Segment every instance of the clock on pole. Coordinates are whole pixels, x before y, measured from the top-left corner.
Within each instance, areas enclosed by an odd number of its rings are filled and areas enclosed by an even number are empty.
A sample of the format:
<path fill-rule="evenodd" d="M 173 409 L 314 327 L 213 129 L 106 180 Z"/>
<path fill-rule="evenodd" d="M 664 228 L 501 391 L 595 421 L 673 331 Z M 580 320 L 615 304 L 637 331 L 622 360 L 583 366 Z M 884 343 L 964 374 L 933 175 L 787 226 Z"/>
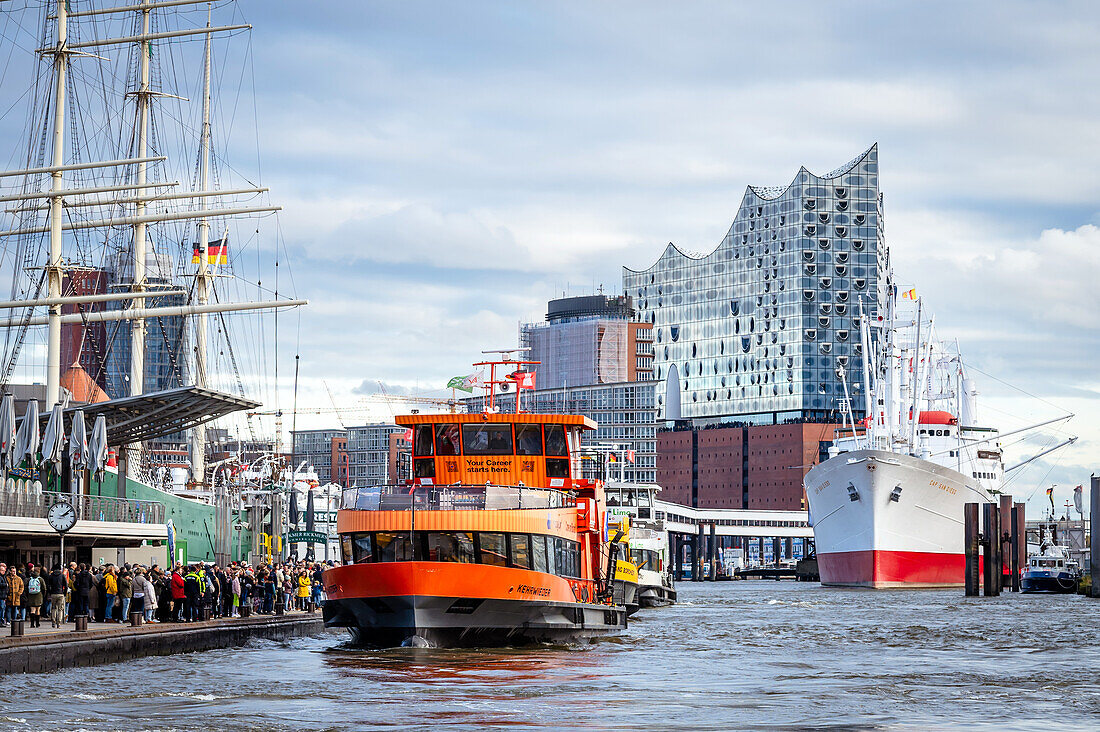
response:
<path fill-rule="evenodd" d="M 66 532 L 73 528 L 77 520 L 77 516 L 74 506 L 67 501 L 62 500 L 50 507 L 47 514 L 48 523 L 60 535 L 60 547 L 59 562 L 63 567 L 65 563 L 64 546 L 64 539 Z"/>

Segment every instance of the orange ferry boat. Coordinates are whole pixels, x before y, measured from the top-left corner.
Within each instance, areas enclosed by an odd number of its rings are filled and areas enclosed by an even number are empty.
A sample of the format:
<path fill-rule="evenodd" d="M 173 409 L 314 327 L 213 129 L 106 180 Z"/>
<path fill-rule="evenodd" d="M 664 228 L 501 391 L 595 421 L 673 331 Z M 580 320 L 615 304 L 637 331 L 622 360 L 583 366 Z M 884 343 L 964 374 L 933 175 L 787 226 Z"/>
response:
<path fill-rule="evenodd" d="M 615 565 L 605 530 L 606 510 L 602 483 L 580 479 L 579 434 L 597 427 L 591 419 L 576 415 L 474 413 L 397 416 L 396 423 L 412 428 L 413 477 L 403 485 L 345 489 L 337 521 L 344 564 L 324 573 L 324 620 L 328 627 L 348 627 L 356 641 L 375 646 L 397 646 L 418 637 L 433 646 L 488 646 L 567 641 L 623 630 L 626 626 L 626 607 L 615 604 L 607 567 Z"/>

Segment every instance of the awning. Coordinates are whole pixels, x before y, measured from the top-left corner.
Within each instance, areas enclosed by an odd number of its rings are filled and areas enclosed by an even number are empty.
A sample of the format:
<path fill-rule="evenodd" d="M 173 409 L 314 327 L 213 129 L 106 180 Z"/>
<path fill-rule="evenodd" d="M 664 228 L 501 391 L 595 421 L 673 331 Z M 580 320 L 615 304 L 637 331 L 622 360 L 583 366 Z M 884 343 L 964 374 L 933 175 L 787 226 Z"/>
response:
<path fill-rule="evenodd" d="M 109 445 L 118 446 L 174 434 L 238 411 L 253 410 L 261 406 L 259 402 L 196 386 L 189 386 L 69 408 L 64 411 L 67 432 L 71 423 L 71 415 L 79 409 L 84 411 L 86 423 L 91 424 L 101 413 L 106 419 Z M 43 425 L 50 412 L 43 414 Z"/>

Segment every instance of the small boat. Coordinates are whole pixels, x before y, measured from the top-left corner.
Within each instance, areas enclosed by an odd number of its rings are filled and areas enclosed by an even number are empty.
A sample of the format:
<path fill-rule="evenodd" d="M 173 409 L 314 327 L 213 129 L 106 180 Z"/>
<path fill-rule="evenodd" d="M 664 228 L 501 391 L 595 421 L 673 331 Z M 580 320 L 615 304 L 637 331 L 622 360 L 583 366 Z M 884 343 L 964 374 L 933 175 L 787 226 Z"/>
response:
<path fill-rule="evenodd" d="M 328 598 L 323 609 L 325 626 L 349 628 L 355 642 L 376 646 L 486 647 L 572 641 L 624 630 L 628 611 L 613 593 L 614 555 L 605 533 L 606 507 L 602 482 L 580 479 L 579 434 L 597 427 L 591 419 L 577 415 L 484 412 L 467 414 L 418 414 L 396 417 L 396 423 L 409 428 L 412 445 L 412 477 L 405 484 L 345 489 L 337 521 L 343 564 L 324 573 L 323 584 Z"/>
<path fill-rule="evenodd" d="M 606 486 L 609 520 L 614 521 L 618 517 L 627 517 L 629 521 L 628 539 L 631 565 L 637 568 L 637 594 L 636 607 L 654 607 L 672 604 L 677 600 L 670 570 L 670 552 L 668 535 L 662 519 L 657 518 L 654 508 L 655 495 L 660 489 L 658 485 L 611 481 Z"/>
<path fill-rule="evenodd" d="M 1082 571 L 1078 562 L 1070 558 L 1068 548 L 1046 540 L 1038 551 L 1029 555 L 1027 565 L 1021 574 L 1021 593 L 1056 593 L 1063 594 L 1076 593 L 1082 576 Z"/>

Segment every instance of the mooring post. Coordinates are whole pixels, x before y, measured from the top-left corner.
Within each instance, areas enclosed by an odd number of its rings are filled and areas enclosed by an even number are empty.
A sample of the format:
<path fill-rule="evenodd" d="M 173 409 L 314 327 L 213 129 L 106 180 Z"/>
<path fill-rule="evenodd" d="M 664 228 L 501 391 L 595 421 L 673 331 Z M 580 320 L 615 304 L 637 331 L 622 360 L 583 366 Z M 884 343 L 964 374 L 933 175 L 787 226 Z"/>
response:
<path fill-rule="evenodd" d="M 675 544 L 674 557 L 674 565 L 673 569 L 676 582 L 681 582 L 683 578 L 683 564 L 684 544 L 682 536 L 678 533 L 673 535 Z"/>
<path fill-rule="evenodd" d="M 1011 548 L 1012 554 L 1011 564 L 1012 580 L 1012 592 L 1021 592 L 1020 578 L 1022 569 L 1026 563 L 1026 549 L 1027 541 L 1026 536 L 1025 503 L 1015 503 L 1012 508 L 1011 516 L 1012 526 Z"/>
<path fill-rule="evenodd" d="M 1100 541 L 1097 537 L 1100 529 L 1100 476 L 1092 475 L 1091 480 L 1090 525 L 1091 538 L 1090 543 L 1090 564 L 1091 586 L 1090 594 L 1094 598 L 1100 597 Z"/>
<path fill-rule="evenodd" d="M 979 503 L 965 503 L 964 508 L 964 545 L 965 567 L 965 596 L 978 596 L 980 583 L 979 568 L 979 551 L 980 543 L 979 520 Z"/>
<path fill-rule="evenodd" d="M 703 565 L 704 526 L 701 522 L 697 528 L 697 532 L 694 536 L 692 550 L 693 568 L 692 581 L 703 581 L 702 569 Z"/>
<path fill-rule="evenodd" d="M 717 579 L 717 568 L 718 550 L 716 528 L 716 523 L 711 523 L 710 528 L 709 550 L 710 566 L 710 579 L 713 581 Z"/>
<path fill-rule="evenodd" d="M 1001 591 L 1011 586 L 1011 581 L 1008 577 L 1011 570 L 1010 566 L 1011 560 L 1008 550 L 1010 546 L 1012 527 L 1012 496 L 1003 494 L 999 498 L 999 535 L 1000 539 L 999 552 L 1001 559 L 1000 569 L 1001 579 L 999 585 Z"/>
<path fill-rule="evenodd" d="M 999 508 L 994 504 L 985 502 L 982 506 L 982 546 L 984 553 L 982 560 L 982 571 L 983 595 L 988 597 L 996 595 L 996 579 L 998 570 L 994 572 L 996 564 L 995 548 L 997 544 L 997 538 L 998 532 L 997 521 L 999 514 Z"/>

